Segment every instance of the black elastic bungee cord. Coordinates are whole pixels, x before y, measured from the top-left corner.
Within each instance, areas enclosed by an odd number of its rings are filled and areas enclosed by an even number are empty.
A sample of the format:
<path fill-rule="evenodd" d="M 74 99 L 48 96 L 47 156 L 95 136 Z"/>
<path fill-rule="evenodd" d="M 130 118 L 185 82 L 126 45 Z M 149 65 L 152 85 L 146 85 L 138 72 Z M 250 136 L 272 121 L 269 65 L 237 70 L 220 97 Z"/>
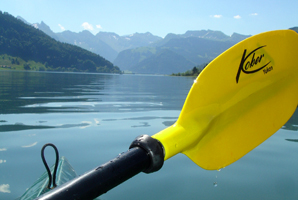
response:
<path fill-rule="evenodd" d="M 57 147 L 54 145 L 50 143 L 45 144 L 42 148 L 41 153 L 42 160 L 44 164 L 48 174 L 49 180 L 49 182 L 47 188 L 50 189 L 52 189 L 56 187 L 57 186 L 56 183 L 56 174 L 58 166 L 59 157 L 59 153 Z M 44 156 L 44 151 L 47 146 L 50 146 L 54 148 L 56 155 L 56 159 L 53 175 L 53 187 L 51 188 L 52 178 L 50 170 Z"/>

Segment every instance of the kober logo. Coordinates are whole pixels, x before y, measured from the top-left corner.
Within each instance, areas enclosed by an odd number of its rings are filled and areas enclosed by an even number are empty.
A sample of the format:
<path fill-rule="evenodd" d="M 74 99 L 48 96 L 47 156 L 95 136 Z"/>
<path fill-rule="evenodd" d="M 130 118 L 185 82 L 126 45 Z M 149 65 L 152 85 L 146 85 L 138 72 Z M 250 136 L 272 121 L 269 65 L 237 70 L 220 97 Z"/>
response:
<path fill-rule="evenodd" d="M 273 70 L 273 68 L 272 66 L 266 69 L 264 69 L 271 61 L 263 65 L 261 64 L 265 62 L 260 62 L 263 60 L 265 60 L 265 55 L 263 54 L 255 55 L 259 52 L 257 51 L 267 46 L 265 45 L 263 46 L 261 46 L 255 49 L 246 55 L 247 49 L 244 50 L 242 57 L 237 74 L 236 79 L 236 83 L 238 83 L 240 76 L 241 72 L 248 74 L 256 73 L 257 72 L 263 69 L 264 74 L 268 73 L 269 71 Z"/>

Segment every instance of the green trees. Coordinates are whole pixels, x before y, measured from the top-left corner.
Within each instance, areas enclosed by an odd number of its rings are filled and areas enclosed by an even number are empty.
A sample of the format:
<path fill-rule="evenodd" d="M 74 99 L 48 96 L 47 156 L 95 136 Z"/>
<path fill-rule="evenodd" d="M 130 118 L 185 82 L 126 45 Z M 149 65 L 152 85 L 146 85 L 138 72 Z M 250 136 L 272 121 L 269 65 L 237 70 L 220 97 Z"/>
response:
<path fill-rule="evenodd" d="M 198 74 L 202 71 L 195 66 L 192 70 L 189 70 L 183 73 L 179 73 L 175 74 L 173 72 L 172 76 L 198 76 Z"/>
<path fill-rule="evenodd" d="M 194 67 L 191 72 L 193 73 L 191 74 L 198 74 L 199 72 L 199 70 L 195 67 Z"/>
<path fill-rule="evenodd" d="M 26 63 L 24 65 L 24 69 L 26 70 L 30 70 L 31 69 L 30 64 Z"/>
<path fill-rule="evenodd" d="M 83 70 L 87 70 L 91 72 L 95 72 L 96 70 L 96 65 L 93 61 L 89 60 L 85 60 L 87 61 L 84 61 L 82 67 L 83 65 Z"/>
<path fill-rule="evenodd" d="M 16 59 L 12 59 L 11 62 L 11 64 L 15 64 L 19 65 L 20 63 L 17 58 Z"/>
<path fill-rule="evenodd" d="M 191 69 L 193 70 L 189 70 L 183 73 L 176 73 L 178 74 L 173 73 L 172 76 L 198 76 L 201 72 L 208 64 L 201 64 L 203 65 L 195 66 Z"/>

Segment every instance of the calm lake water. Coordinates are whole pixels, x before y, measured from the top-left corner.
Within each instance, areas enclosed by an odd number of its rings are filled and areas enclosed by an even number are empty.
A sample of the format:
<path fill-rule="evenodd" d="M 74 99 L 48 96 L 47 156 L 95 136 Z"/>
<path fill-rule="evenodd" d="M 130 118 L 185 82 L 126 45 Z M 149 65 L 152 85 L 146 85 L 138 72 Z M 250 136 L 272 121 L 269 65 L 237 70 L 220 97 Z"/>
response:
<path fill-rule="evenodd" d="M 185 99 L 193 82 L 193 78 L 160 76 L 64 73 L 45 73 L 0 71 L 0 200 L 12 200 L 22 195 L 45 170 L 40 157 L 40 150 L 45 143 L 53 143 L 58 147 L 60 154 L 66 157 L 78 174 L 82 174 L 115 157 L 120 153 L 126 151 L 136 136 L 143 134 L 152 135 L 169 126 L 177 120 Z M 169 200 L 178 199 L 229 200 L 233 199 L 250 200 L 263 200 L 298 199 L 298 141 L 298 111 L 286 125 L 265 142 L 235 163 L 219 171 L 211 171 L 203 170 L 183 155 L 177 155 L 166 161 L 162 169 L 154 174 L 140 174 L 101 196 L 101 200 L 132 199 L 156 199 Z M 46 151 L 46 156 L 49 163 L 54 163 L 54 152 L 49 147 Z"/>

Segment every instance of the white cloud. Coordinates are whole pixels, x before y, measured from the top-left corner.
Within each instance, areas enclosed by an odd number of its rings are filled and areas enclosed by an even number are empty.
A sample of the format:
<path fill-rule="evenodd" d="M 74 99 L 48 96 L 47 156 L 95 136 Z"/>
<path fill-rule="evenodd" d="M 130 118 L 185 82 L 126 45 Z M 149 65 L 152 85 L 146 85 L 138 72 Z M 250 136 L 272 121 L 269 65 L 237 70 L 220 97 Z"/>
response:
<path fill-rule="evenodd" d="M 5 148 L 0 148 L 0 151 L 7 151 L 7 149 Z"/>
<path fill-rule="evenodd" d="M 63 31 L 67 30 L 60 24 L 58 24 L 58 25 L 62 31 Z"/>
<path fill-rule="evenodd" d="M 253 16 L 257 16 L 259 14 L 257 13 L 252 13 L 249 15 Z"/>
<path fill-rule="evenodd" d="M 85 30 L 93 31 L 91 30 L 93 30 L 93 26 L 87 22 L 84 22 L 82 25 Z"/>
<path fill-rule="evenodd" d="M 221 18 L 223 16 L 221 15 L 212 15 L 213 18 Z"/>
<path fill-rule="evenodd" d="M 234 16 L 235 19 L 240 19 L 242 17 L 239 15 Z"/>
<path fill-rule="evenodd" d="M 11 191 L 9 189 L 10 185 L 9 187 L 9 184 L 4 184 L 0 185 L 0 192 L 5 193 L 11 193 Z"/>
<path fill-rule="evenodd" d="M 6 163 L 6 160 L 0 160 L 0 165 L 2 163 Z"/>
<path fill-rule="evenodd" d="M 96 25 L 96 28 L 101 29 L 102 29 L 101 25 L 97 24 L 99 25 Z"/>

